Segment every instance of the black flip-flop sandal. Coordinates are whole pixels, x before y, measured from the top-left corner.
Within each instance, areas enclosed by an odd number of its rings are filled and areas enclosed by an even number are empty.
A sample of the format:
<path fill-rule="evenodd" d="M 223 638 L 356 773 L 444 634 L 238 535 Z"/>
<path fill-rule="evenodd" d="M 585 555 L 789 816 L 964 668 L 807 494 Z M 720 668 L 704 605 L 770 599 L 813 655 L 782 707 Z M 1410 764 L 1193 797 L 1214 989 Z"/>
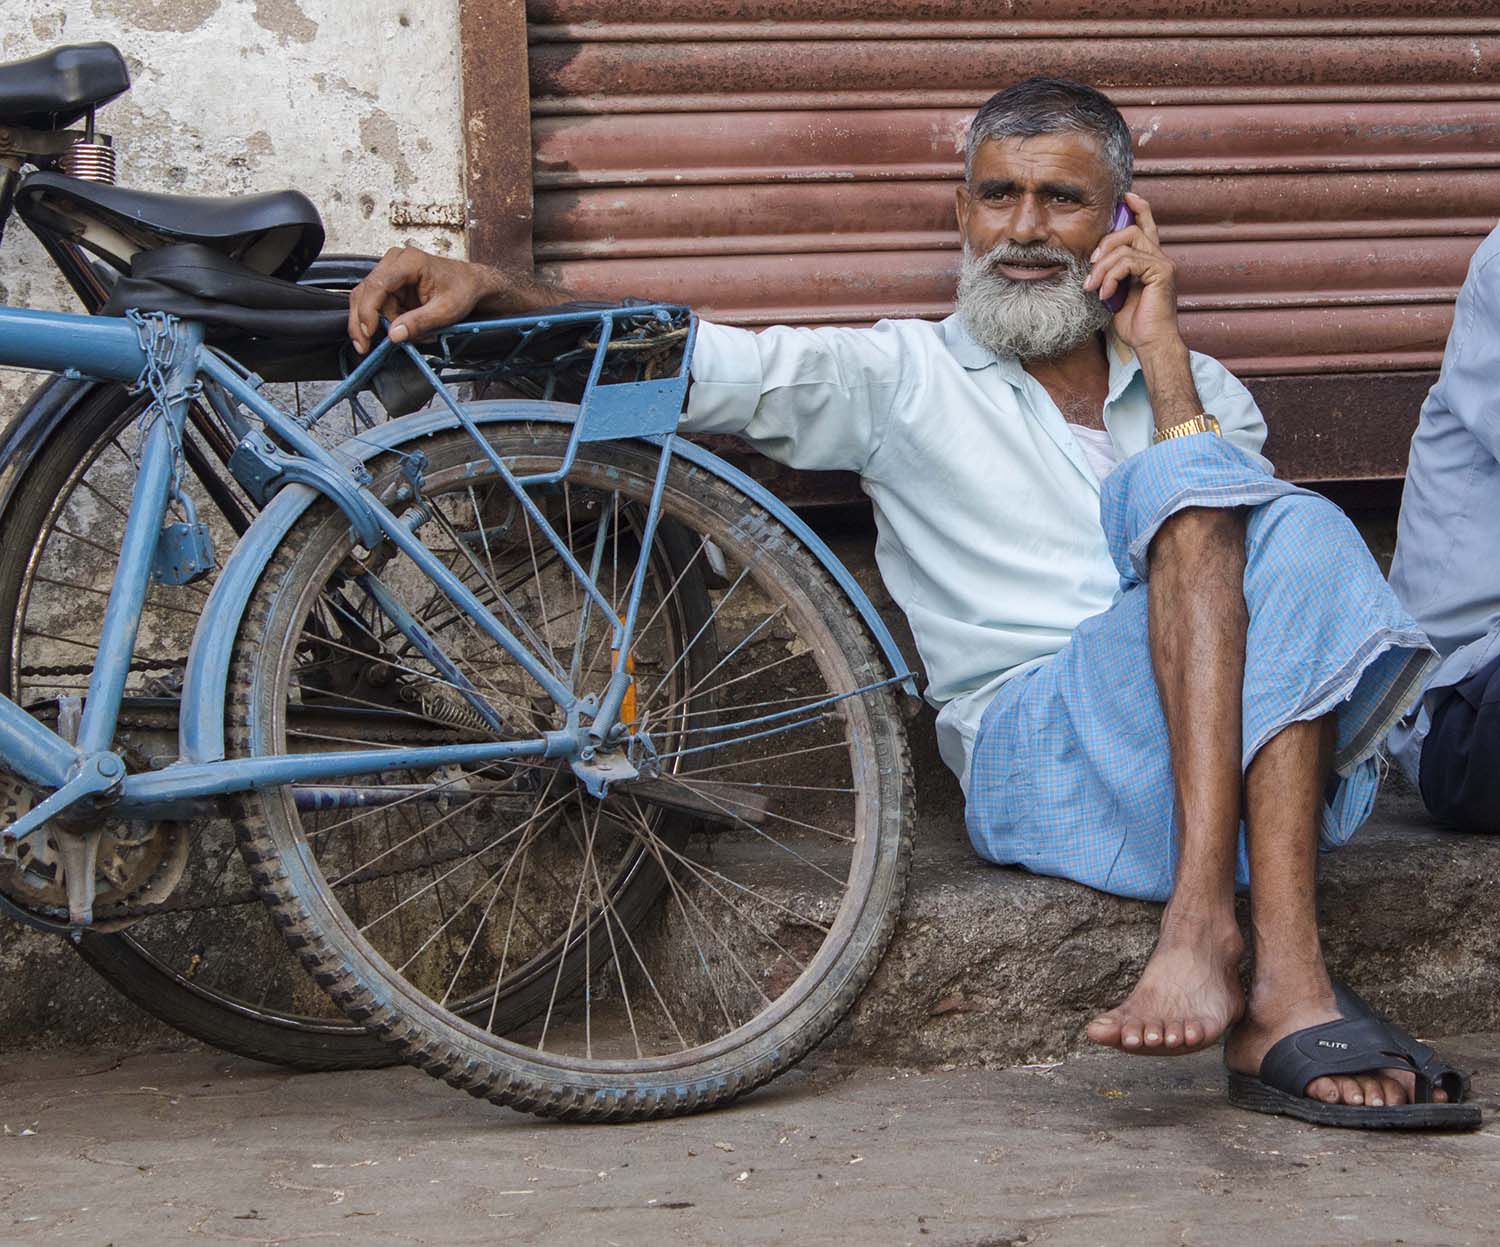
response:
<path fill-rule="evenodd" d="M 1441 1061 L 1430 1047 L 1416 1039 L 1396 1023 L 1380 1014 L 1362 997 L 1347 985 L 1335 980 L 1333 984 L 1336 1005 L 1346 1018 L 1360 1017 L 1372 1019 L 1384 1025 L 1401 1043 L 1408 1054 L 1417 1064 L 1419 1077 L 1426 1077 L 1432 1086 L 1445 1092 L 1450 1103 L 1466 1101 L 1469 1096 L 1471 1083 L 1470 1076 L 1457 1070 Z"/>
<path fill-rule="evenodd" d="M 1232 1072 L 1228 1075 L 1229 1103 L 1251 1111 L 1289 1116 L 1315 1124 L 1358 1129 L 1472 1130 L 1483 1124 L 1479 1105 L 1464 1102 L 1469 1090 L 1469 1077 L 1441 1062 L 1430 1048 L 1378 1014 L 1351 990 L 1336 985 L 1336 999 L 1344 1017 L 1299 1031 L 1280 1039 L 1265 1055 L 1258 1077 Z M 1383 1106 L 1328 1104 L 1308 1098 L 1303 1092 L 1314 1079 L 1327 1076 L 1366 1074 L 1381 1068 L 1406 1067 L 1416 1076 L 1416 1103 Z M 1442 1104 L 1431 1100 L 1434 1089 L 1443 1090 L 1450 1100 Z"/>

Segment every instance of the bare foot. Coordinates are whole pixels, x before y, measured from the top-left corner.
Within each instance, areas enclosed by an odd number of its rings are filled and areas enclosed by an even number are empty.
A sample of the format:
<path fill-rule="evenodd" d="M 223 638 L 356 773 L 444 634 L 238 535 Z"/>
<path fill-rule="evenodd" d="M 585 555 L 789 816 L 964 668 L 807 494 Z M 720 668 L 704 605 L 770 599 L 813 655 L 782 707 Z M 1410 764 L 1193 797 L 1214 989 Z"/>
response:
<path fill-rule="evenodd" d="M 1232 916 L 1216 922 L 1178 919 L 1170 910 L 1164 916 L 1158 943 L 1135 988 L 1123 1002 L 1093 1020 L 1086 1029 L 1089 1040 L 1134 1054 L 1179 1055 L 1197 1051 L 1215 1043 L 1244 1013 L 1245 1001 L 1237 970 L 1244 942 Z"/>
<path fill-rule="evenodd" d="M 1265 1055 L 1274 1044 L 1288 1034 L 1341 1017 L 1331 991 L 1292 1001 L 1278 998 L 1257 986 L 1244 1019 L 1230 1031 L 1225 1044 L 1225 1065 L 1232 1071 L 1257 1077 Z M 1410 1103 L 1415 1095 L 1415 1075 L 1408 1069 L 1377 1069 L 1355 1075 L 1318 1078 L 1308 1084 L 1302 1094 L 1328 1104 L 1383 1106 Z M 1446 1093 L 1434 1088 L 1433 1100 L 1446 1103 Z"/>

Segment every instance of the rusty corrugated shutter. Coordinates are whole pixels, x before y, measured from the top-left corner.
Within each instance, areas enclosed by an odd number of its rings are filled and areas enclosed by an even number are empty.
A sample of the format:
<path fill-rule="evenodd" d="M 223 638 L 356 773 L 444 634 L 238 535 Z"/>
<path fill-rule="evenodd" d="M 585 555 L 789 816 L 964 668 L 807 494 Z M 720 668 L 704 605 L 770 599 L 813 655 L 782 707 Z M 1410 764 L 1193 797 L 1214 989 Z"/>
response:
<path fill-rule="evenodd" d="M 606 294 L 642 293 L 684 301 L 733 324 L 867 322 L 881 316 L 944 316 L 949 307 L 957 256 L 952 204 L 961 136 L 974 107 L 995 89 L 1037 71 L 1077 77 L 1106 90 L 1123 108 L 1137 136 L 1138 189 L 1154 203 L 1170 250 L 1180 264 L 1184 328 L 1191 342 L 1251 379 L 1274 423 L 1274 449 L 1284 473 L 1303 480 L 1399 476 L 1417 401 L 1442 352 L 1455 294 L 1471 252 L 1500 215 L 1500 24 L 1494 0 L 1072 0 L 634 0 L 529 0 L 527 11 L 534 154 L 534 258 L 562 281 Z"/>

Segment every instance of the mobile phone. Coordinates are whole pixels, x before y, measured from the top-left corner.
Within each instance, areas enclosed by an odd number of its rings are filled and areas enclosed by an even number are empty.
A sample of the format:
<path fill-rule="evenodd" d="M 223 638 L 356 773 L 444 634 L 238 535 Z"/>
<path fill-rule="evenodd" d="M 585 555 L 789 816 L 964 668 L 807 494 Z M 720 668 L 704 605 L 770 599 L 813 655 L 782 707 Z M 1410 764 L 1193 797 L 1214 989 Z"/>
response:
<path fill-rule="evenodd" d="M 1111 313 L 1118 313 L 1123 307 L 1129 294 L 1130 278 L 1120 282 L 1115 291 L 1109 298 L 1102 300 Z M 1127 204 L 1121 201 L 1117 207 L 1110 232 L 1116 232 L 1134 223 L 1136 218 Z"/>

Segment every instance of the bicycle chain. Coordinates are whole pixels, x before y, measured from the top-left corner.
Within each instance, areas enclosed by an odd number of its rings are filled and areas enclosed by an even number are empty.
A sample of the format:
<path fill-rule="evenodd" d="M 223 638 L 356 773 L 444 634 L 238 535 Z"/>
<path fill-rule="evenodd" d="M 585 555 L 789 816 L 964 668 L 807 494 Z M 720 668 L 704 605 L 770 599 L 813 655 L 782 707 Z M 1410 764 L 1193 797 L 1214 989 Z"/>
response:
<path fill-rule="evenodd" d="M 95 668 L 95 663 L 86 664 L 68 664 L 27 666 L 21 667 L 21 675 L 31 677 L 78 676 L 91 676 Z M 155 671 L 185 670 L 187 661 L 186 657 L 177 659 L 165 660 L 140 659 L 130 662 L 128 670 L 133 673 L 141 673 Z"/>

